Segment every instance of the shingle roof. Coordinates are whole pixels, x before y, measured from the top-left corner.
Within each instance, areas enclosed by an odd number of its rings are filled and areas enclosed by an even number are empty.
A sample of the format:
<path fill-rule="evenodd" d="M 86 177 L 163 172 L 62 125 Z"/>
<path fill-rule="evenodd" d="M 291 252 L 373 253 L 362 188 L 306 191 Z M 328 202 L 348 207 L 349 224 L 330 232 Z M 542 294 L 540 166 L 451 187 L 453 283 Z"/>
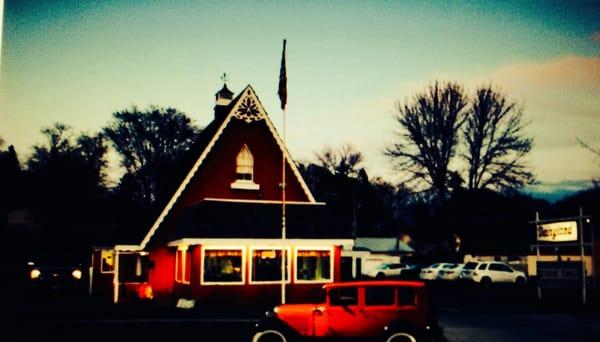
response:
<path fill-rule="evenodd" d="M 264 202 L 241 202 L 210 200 L 206 200 L 187 209 L 170 240 L 186 238 L 281 238 L 282 212 L 282 203 Z M 334 215 L 325 204 L 295 204 L 286 204 L 286 231 L 287 238 L 351 238 L 350 225 Z"/>

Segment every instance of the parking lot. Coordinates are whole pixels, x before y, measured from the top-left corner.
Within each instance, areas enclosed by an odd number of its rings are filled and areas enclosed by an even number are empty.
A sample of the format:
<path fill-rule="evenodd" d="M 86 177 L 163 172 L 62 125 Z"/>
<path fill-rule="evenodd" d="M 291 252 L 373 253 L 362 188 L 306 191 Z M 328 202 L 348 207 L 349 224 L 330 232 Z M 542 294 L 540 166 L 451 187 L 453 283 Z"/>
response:
<path fill-rule="evenodd" d="M 249 341 L 249 332 L 257 317 L 247 312 L 227 312 L 216 316 L 199 308 L 192 310 L 184 310 L 147 303 L 134 303 L 114 305 L 108 300 L 80 294 L 56 293 L 27 293 L 22 289 L 11 289 L 19 294 L 9 298 L 7 306 L 3 306 L 5 323 L 15 331 L 20 340 L 28 339 L 95 340 L 113 340 L 120 341 L 136 339 L 180 338 L 185 339 L 193 338 L 202 341 Z M 528 341 L 534 340 L 567 341 L 587 341 L 590 337 L 600 335 L 600 315 L 596 305 L 583 307 L 579 305 L 577 293 L 548 293 L 547 301 L 537 301 L 535 286 L 531 283 L 524 286 L 514 286 L 506 284 L 493 284 L 489 288 L 461 282 L 435 281 L 428 284 L 439 313 L 440 324 L 444 329 L 444 336 L 447 341 Z"/>

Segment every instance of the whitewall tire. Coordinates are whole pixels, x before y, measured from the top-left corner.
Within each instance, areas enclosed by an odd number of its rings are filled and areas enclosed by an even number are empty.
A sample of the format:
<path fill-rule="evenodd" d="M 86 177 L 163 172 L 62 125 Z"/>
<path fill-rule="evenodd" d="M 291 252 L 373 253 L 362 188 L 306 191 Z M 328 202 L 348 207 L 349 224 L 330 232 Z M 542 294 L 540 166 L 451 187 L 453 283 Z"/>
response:
<path fill-rule="evenodd" d="M 385 340 L 385 342 L 417 342 L 417 340 L 415 336 L 410 333 L 406 332 L 395 332 L 388 336 Z"/>
<path fill-rule="evenodd" d="M 252 339 L 252 342 L 265 342 L 269 341 L 288 342 L 288 340 L 285 335 L 281 332 L 277 330 L 273 329 L 269 329 L 267 330 L 266 330 L 255 333 Z"/>

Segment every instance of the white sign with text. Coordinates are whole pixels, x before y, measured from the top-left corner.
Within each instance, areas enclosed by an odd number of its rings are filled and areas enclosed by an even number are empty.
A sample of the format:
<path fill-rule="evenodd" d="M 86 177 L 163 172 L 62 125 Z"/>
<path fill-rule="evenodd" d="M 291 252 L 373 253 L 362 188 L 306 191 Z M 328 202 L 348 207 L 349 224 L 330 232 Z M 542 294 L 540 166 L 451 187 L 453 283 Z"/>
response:
<path fill-rule="evenodd" d="M 577 230 L 577 221 L 564 221 L 562 222 L 558 222 L 538 225 L 537 233 L 537 237 L 538 241 L 559 242 L 573 241 L 577 241 L 578 237 Z"/>

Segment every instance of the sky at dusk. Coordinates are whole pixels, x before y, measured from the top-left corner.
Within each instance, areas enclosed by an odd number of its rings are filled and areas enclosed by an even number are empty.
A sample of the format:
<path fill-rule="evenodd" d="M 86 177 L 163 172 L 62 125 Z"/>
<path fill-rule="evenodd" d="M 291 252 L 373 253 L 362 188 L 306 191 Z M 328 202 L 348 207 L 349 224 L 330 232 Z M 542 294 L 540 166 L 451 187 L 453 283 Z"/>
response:
<path fill-rule="evenodd" d="M 31 145 L 43 142 L 40 129 L 59 121 L 71 125 L 78 131 L 94 133 L 111 120 L 111 113 L 131 107 L 172 106 L 186 113 L 203 127 L 213 118 L 214 93 L 222 87 L 221 73 L 229 74 L 228 87 L 236 94 L 251 83 L 277 128 L 281 131 L 281 116 L 277 94 L 282 38 L 288 39 L 287 58 L 288 89 L 287 134 L 289 150 L 297 161 L 313 161 L 315 151 L 348 143 L 363 153 L 368 174 L 394 181 L 396 175 L 381 151 L 394 140 L 395 123 L 393 117 L 396 100 L 405 101 L 436 79 L 458 81 L 472 94 L 476 86 L 491 83 L 523 105 L 528 134 L 536 139 L 529 161 L 539 181 L 538 192 L 581 187 L 600 174 L 599 160 L 578 145 L 576 137 L 600 148 L 600 2 L 560 1 L 453 2 L 389 1 L 309 1 L 305 2 L 251 1 L 47 1 L 5 0 L 0 75 L 0 137 L 14 146 L 23 161 L 31 152 Z"/>

